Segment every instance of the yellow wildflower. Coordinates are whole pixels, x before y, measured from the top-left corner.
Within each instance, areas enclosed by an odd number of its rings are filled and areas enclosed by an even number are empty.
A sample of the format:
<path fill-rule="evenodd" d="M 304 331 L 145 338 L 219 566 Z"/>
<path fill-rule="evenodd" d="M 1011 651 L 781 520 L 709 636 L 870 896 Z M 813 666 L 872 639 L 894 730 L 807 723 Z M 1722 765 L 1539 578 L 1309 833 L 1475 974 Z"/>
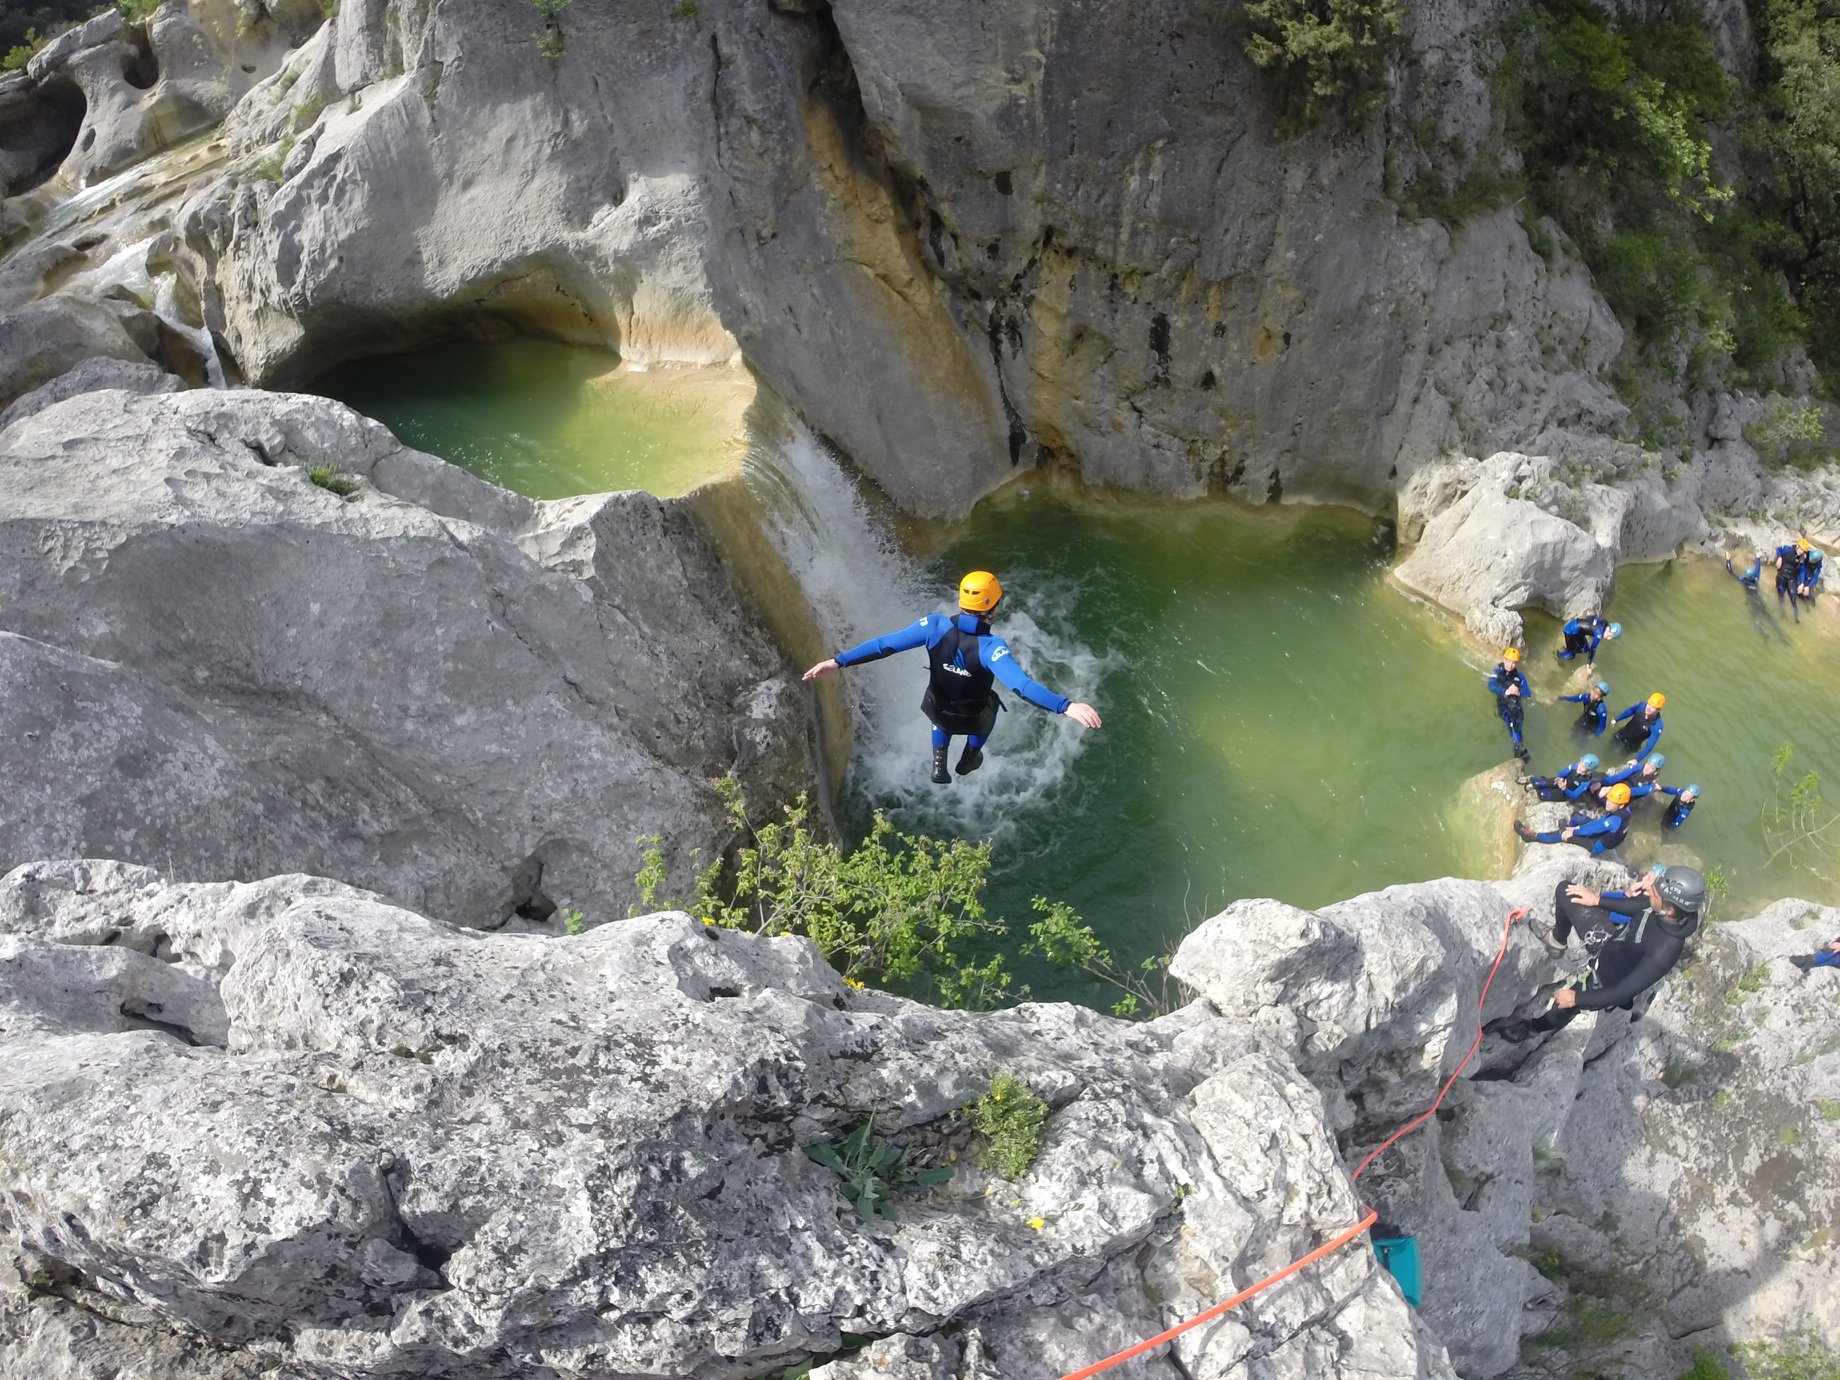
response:
<path fill-rule="evenodd" d="M 704 916 L 700 922 L 706 926 L 712 926 L 716 923 L 713 917 Z"/>
<path fill-rule="evenodd" d="M 1027 1219 L 1027 1225 L 1031 1228 L 1038 1231 L 1042 1230 L 1046 1224 L 1045 1218 L 1038 1216 Z"/>
<path fill-rule="evenodd" d="M 861 990 L 865 988 L 865 984 L 861 981 L 853 978 L 845 977 L 844 980 L 847 986 L 856 989 Z"/>

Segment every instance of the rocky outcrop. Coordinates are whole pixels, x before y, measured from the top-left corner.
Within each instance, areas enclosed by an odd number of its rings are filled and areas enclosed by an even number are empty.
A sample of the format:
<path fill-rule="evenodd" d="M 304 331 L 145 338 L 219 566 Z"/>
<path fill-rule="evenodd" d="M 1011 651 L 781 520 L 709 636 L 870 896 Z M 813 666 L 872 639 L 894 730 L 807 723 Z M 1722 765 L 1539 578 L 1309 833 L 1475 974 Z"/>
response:
<path fill-rule="evenodd" d="M 1068 14 L 1059 6 L 860 0 L 794 7 L 722 3 L 602 25 L 562 16 L 562 56 L 545 61 L 531 16 L 476 0 L 431 7 L 404 1 L 348 7 L 235 111 L 228 127 L 247 173 L 194 204 L 188 240 L 223 293 L 217 326 L 253 380 L 286 380 L 350 355 L 493 324 L 606 345 L 641 363 L 741 354 L 906 508 L 954 515 L 1027 463 L 1070 464 L 1095 483 L 1163 492 L 1340 498 L 1378 506 L 1415 465 L 1460 445 L 1497 447 L 1555 427 L 1598 428 L 1623 414 L 1596 377 L 1622 339 L 1581 268 L 1535 256 L 1514 210 L 1479 216 L 1460 233 L 1404 217 L 1386 189 L 1387 140 L 1377 128 L 1332 127 L 1281 138 L 1259 74 L 1242 58 L 1228 12 L 1193 0 Z M 1418 10 L 1414 49 L 1457 69 L 1496 15 L 1451 7 Z M 1414 120 L 1486 121 L 1486 88 L 1450 73 L 1401 85 Z"/>
<path fill-rule="evenodd" d="M 1144 1026 L 1061 1005 L 951 1013 L 847 986 L 803 940 L 755 938 L 664 913 L 574 936 L 484 936 L 423 918 L 336 883 L 290 876 L 248 885 L 177 886 L 118 863 L 31 864 L 0 880 L 0 1105 L 7 1127 L 6 1223 L 43 1291 L 215 1341 L 222 1375 L 251 1352 L 302 1376 L 752 1375 L 838 1351 L 847 1332 L 876 1348 L 828 1373 L 952 1374 L 1006 1380 L 1058 1376 L 1173 1323 L 1308 1250 L 1358 1212 L 1313 1092 L 1286 1058 L 1251 1045 L 1202 1007 Z M 1412 1377 L 1450 1373 L 1368 1251 L 1346 1249 L 1174 1346 L 1173 1359 L 1193 1377 Z M 863 1222 L 806 1146 L 836 1140 L 872 1115 L 877 1134 L 957 1173 L 943 1187 L 897 1191 L 898 1222 Z M 982 1170 L 957 1112 L 1002 1070 L 1026 1079 L 1052 1106 L 1038 1160 L 1014 1183 Z M 0 1325 L 9 1370 L 26 1343 Z"/>
<path fill-rule="evenodd" d="M 1707 928 L 1638 1023 L 1621 1011 L 1584 1017 L 1542 1042 L 1514 1046 L 1491 1036 L 1434 1119 L 1379 1158 L 1360 1187 L 1382 1215 L 1417 1236 L 1423 1264 L 1423 1320 L 1448 1343 L 1457 1372 L 1470 1377 L 1600 1373 L 1680 1375 L 1692 1346 L 1776 1340 L 1812 1325 L 1831 1347 L 1840 1337 L 1822 1303 L 1840 1283 L 1833 1233 L 1840 1192 L 1818 1168 L 1840 1149 L 1840 970 L 1801 975 L 1786 960 L 1840 934 L 1840 911 L 1784 901 L 1754 919 Z M 1310 913 L 1268 901 L 1241 901 L 1185 939 L 1172 971 L 1230 1020 L 1248 1022 L 1293 1056 L 1322 1091 L 1351 1161 L 1425 1106 L 1476 1033 L 1476 995 L 1514 905 L 1530 912 L 1512 931 L 1483 1018 L 1543 1010 L 1545 985 L 1561 974 L 1528 932 L 1550 924 L 1552 890 L 1565 879 L 1620 886 L 1627 872 L 1574 850 L 1532 850 L 1513 880 L 1495 885 L 1445 881 L 1389 889 Z"/>
<path fill-rule="evenodd" d="M 681 509 L 637 493 L 533 504 L 402 446 L 384 429 L 325 399 L 214 390 L 149 396 L 113 391 L 79 395 L 15 421 L 0 438 L 0 739 L 9 745 L 1 835 L 11 863 L 55 852 L 154 862 L 189 878 L 226 878 L 311 868 L 475 925 L 549 916 L 555 905 L 624 908 L 646 833 L 707 853 L 727 840 L 710 777 L 737 771 L 759 806 L 793 796 L 812 780 L 804 705 Z M 316 466 L 356 482 L 349 502 L 308 480 Z"/>

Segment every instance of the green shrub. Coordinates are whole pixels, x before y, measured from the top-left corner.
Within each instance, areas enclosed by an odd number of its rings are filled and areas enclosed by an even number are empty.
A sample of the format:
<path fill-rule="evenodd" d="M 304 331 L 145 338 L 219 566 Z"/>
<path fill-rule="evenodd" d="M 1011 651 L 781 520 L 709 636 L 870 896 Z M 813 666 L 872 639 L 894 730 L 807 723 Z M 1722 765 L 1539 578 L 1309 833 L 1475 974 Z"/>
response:
<path fill-rule="evenodd" d="M 115 0 L 115 6 L 125 19 L 132 23 L 144 23 L 158 9 L 163 0 Z"/>
<path fill-rule="evenodd" d="M 694 21 L 699 20 L 704 17 L 704 11 L 702 5 L 696 0 L 679 0 L 671 12 L 674 17 Z"/>
<path fill-rule="evenodd" d="M 278 184 L 282 181 L 286 162 L 295 144 L 294 135 L 290 132 L 285 134 L 272 151 L 253 166 L 255 174 L 267 180 Z"/>
<path fill-rule="evenodd" d="M 1806 470 L 1818 467 L 1826 457 L 1824 416 L 1821 408 L 1782 395 L 1772 395 L 1765 402 L 1762 415 L 1745 429 L 1745 436 L 1768 469 L 1790 467 Z"/>
<path fill-rule="evenodd" d="M 305 130 L 315 122 L 327 103 L 327 98 L 322 94 L 315 94 L 294 111 L 290 121 L 292 130 L 296 132 Z"/>
<path fill-rule="evenodd" d="M 0 71 L 13 71 L 23 69 L 29 62 L 45 45 L 48 40 L 40 37 L 35 27 L 27 30 L 22 43 L 7 50 L 0 60 Z"/>
<path fill-rule="evenodd" d="M 1741 1361 L 1747 1380 L 1840 1380 L 1840 1357 L 1811 1330 L 1777 1342 L 1741 1344 L 1732 1348 L 1733 1355 Z"/>
<path fill-rule="evenodd" d="M 585 913 L 577 908 L 569 908 L 561 911 L 560 918 L 565 935 L 578 936 L 585 930 Z"/>
<path fill-rule="evenodd" d="M 879 1141 L 875 1136 L 873 1115 L 841 1142 L 816 1144 L 805 1148 L 808 1157 L 830 1169 L 842 1180 L 844 1192 L 865 1222 L 880 1217 L 894 1222 L 898 1216 L 889 1200 L 892 1190 L 907 1185 L 928 1185 L 947 1182 L 954 1172 L 947 1167 L 916 1170 L 909 1164 L 910 1151 Z"/>
<path fill-rule="evenodd" d="M 1244 53 L 1257 67 L 1276 73 L 1288 115 L 1313 123 L 1336 108 L 1354 116 L 1376 107 L 1384 92 L 1385 71 L 1399 35 L 1401 12 L 1399 0 L 1250 0 L 1243 11 L 1250 28 L 1243 40 Z"/>
<path fill-rule="evenodd" d="M 342 498 L 349 499 L 358 493 L 362 486 L 360 481 L 354 477 L 343 474 L 331 465 L 320 465 L 309 468 L 308 477 L 311 483 Z"/>
<path fill-rule="evenodd" d="M 1037 1159 L 1049 1108 L 1045 1101 L 1038 1097 L 1024 1080 L 1009 1074 L 999 1074 L 993 1079 L 989 1091 L 973 1105 L 970 1114 L 973 1128 L 987 1140 L 983 1153 L 984 1162 L 1006 1178 L 1019 1180 Z"/>
<path fill-rule="evenodd" d="M 1712 1348 L 1704 1346 L 1695 1346 L 1690 1349 L 1691 1366 L 1679 1376 L 1679 1380 L 1731 1380 L 1731 1371 L 1723 1358 Z"/>

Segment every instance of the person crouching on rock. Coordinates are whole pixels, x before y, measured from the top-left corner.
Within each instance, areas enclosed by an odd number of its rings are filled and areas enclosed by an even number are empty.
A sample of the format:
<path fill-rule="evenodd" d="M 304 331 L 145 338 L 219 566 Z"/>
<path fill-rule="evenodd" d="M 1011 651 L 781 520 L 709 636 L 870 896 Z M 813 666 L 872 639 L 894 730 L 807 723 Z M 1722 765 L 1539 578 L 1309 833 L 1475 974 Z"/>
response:
<path fill-rule="evenodd" d="M 1594 666 L 1596 652 L 1603 641 L 1619 638 L 1622 630 L 1619 623 L 1610 622 L 1595 613 L 1568 620 L 1562 627 L 1564 646 L 1555 653 L 1560 660 L 1570 660 L 1584 654 L 1588 665 Z"/>
<path fill-rule="evenodd" d="M 1604 775 L 1597 787 L 1597 793 L 1602 799 L 1612 787 L 1627 783 L 1632 801 L 1647 798 L 1657 789 L 1659 782 L 1658 774 L 1666 761 L 1665 754 L 1651 753 L 1646 759 L 1631 761 L 1615 771 Z"/>
<path fill-rule="evenodd" d="M 924 648 L 929 661 L 929 682 L 920 707 L 932 724 L 932 782 L 950 784 L 947 763 L 951 737 L 963 735 L 967 741 L 954 770 L 961 776 L 977 770 L 1002 703 L 993 686 L 998 680 L 1020 697 L 1052 713 L 1063 714 L 1089 729 L 1101 728 L 1101 718 L 1092 706 L 1058 695 L 1030 679 L 1016 663 L 1005 641 L 991 631 L 990 620 L 1004 592 L 992 572 L 973 571 L 965 575 L 959 586 L 959 611 L 955 614 L 928 614 L 907 628 L 873 638 L 810 667 L 801 678 L 809 682 L 842 668 L 877 660 L 902 651 Z"/>
<path fill-rule="evenodd" d="M 1577 730 L 1601 737 L 1608 725 L 1608 715 L 1606 697 L 1610 687 L 1608 682 L 1599 680 L 1585 693 L 1559 697 L 1559 702 L 1579 703 L 1584 706 L 1574 726 Z"/>
<path fill-rule="evenodd" d="M 1487 688 L 1495 694 L 1497 713 L 1508 727 L 1513 745 L 1513 755 L 1524 762 L 1530 759 L 1523 742 L 1524 704 L 1531 694 L 1526 676 L 1519 668 L 1520 653 L 1517 648 L 1509 647 L 1503 651 L 1501 660 L 1486 680 Z"/>
<path fill-rule="evenodd" d="M 1639 759 L 1654 751 L 1658 746 L 1664 727 L 1661 711 L 1667 701 L 1665 695 L 1658 692 L 1649 696 L 1645 702 L 1631 706 L 1614 718 L 1614 722 L 1622 725 L 1614 736 Z"/>
<path fill-rule="evenodd" d="M 1626 784 L 1619 784 L 1609 788 L 1604 797 L 1607 813 L 1595 818 L 1575 817 L 1564 830 L 1533 832 L 1523 821 L 1515 820 L 1513 826 L 1517 835 L 1524 841 L 1550 844 L 1565 842 L 1586 848 L 1595 856 L 1612 851 L 1624 841 L 1629 827 L 1631 798 L 1630 787 Z"/>
<path fill-rule="evenodd" d="M 1594 788 L 1595 774 L 1601 760 L 1594 754 L 1587 753 L 1552 777 L 1526 777 L 1521 783 L 1534 791 L 1538 799 L 1545 802 L 1580 799 Z"/>
<path fill-rule="evenodd" d="M 1555 992 L 1553 1008 L 1533 1021 L 1508 1021 L 1496 1031 L 1513 1042 L 1565 1027 L 1583 1010 L 1630 1009 L 1638 996 L 1660 982 L 1678 964 L 1688 940 L 1698 929 L 1708 893 L 1705 877 L 1695 868 L 1671 865 L 1648 874 L 1629 892 L 1596 893 L 1581 885 L 1561 883 L 1555 894 L 1553 928 L 1541 941 L 1554 954 L 1563 954 L 1574 931 L 1593 957 L 1577 983 Z"/>

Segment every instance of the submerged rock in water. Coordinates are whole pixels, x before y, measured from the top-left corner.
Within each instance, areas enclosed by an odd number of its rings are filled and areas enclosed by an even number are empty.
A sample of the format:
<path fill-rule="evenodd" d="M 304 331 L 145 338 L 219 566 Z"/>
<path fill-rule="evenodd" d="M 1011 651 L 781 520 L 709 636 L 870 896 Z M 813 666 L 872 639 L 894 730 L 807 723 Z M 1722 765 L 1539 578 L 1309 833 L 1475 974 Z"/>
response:
<path fill-rule="evenodd" d="M 549 916 L 558 906 L 590 907 L 597 922 L 626 909 L 644 834 L 664 834 L 673 864 L 727 841 L 727 824 L 708 779 L 735 767 L 761 807 L 803 791 L 812 778 L 803 703 L 680 507 L 635 492 L 550 504 L 528 502 L 400 445 L 384 428 L 324 399 L 236 391 L 144 396 L 111 390 L 60 401 L 0 432 L 0 735 L 9 745 L 7 858 L 82 852 L 161 864 L 192 878 L 225 878 L 294 870 L 325 872 L 473 925 Z M 350 502 L 310 481 L 314 468 L 327 483 L 356 487 Z"/>
<path fill-rule="evenodd" d="M 56 863 L 17 868 L 0 885 L 0 1108 L 8 1123 L 10 1225 L 34 1270 L 82 1279 L 86 1289 L 310 1376 L 749 1375 L 835 1352 L 849 1332 L 1003 1380 L 1055 1377 L 1160 1330 L 1297 1257 L 1357 1220 L 1358 1208 L 1311 1089 L 1291 1064 L 1199 1007 L 1151 1024 L 1129 1024 L 1068 1005 L 954 1013 L 847 986 L 804 940 L 755 938 L 662 913 L 567 937 L 482 935 L 423 918 L 336 883 L 292 876 L 246 885 L 177 886 L 122 864 Z M 1353 1245 L 1174 1347 L 1190 1376 L 1407 1377 L 1446 1372 L 1370 1252 Z M 877 1135 L 957 1174 L 943 1187 L 895 1189 L 898 1222 L 865 1222 L 807 1146 L 837 1141 L 871 1115 Z M 1001 1070 L 1025 1079 L 1052 1107 L 1038 1160 L 1014 1183 L 982 1170 L 959 1113 Z"/>

